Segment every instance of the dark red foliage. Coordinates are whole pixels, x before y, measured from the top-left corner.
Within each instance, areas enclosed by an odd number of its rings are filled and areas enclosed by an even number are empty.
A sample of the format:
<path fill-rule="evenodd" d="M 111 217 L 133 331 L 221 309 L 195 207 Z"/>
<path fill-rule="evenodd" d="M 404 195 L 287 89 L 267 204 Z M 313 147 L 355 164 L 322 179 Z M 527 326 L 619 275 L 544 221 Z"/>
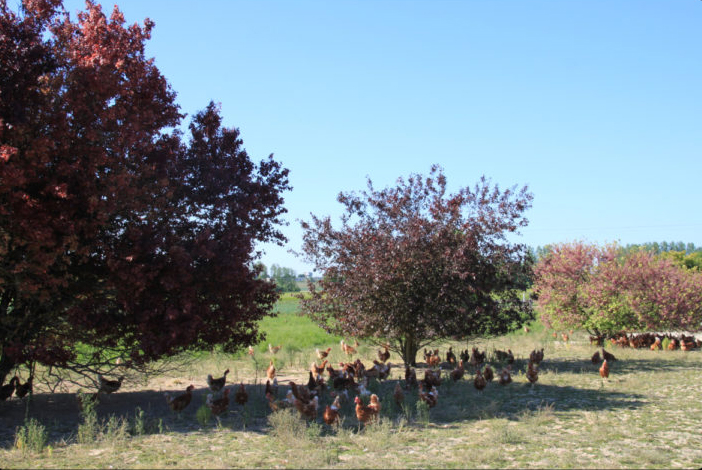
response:
<path fill-rule="evenodd" d="M 406 182 L 400 178 L 397 187 L 377 190 L 368 181 L 368 191 L 359 195 L 341 193 L 338 199 L 346 208 L 340 229 L 334 229 L 330 219 L 313 217 L 311 223 L 304 223 L 304 254 L 324 275 L 319 288 L 311 285 L 312 298 L 302 301 L 303 308 L 327 330 L 346 335 L 386 338 L 405 361 L 413 364 L 417 350 L 428 341 L 454 336 L 499 334 L 518 327 L 533 316 L 528 304 L 521 301 L 522 281 L 528 278 L 531 263 L 525 246 L 509 244 L 504 235 L 527 223 L 522 214 L 530 205 L 532 197 L 524 188 L 517 192 L 514 188 L 501 191 L 482 178 L 473 189 L 464 188 L 451 195 L 446 195 L 446 179 L 439 167 L 433 167 L 429 178 L 413 174 Z"/>
<path fill-rule="evenodd" d="M 285 240 L 276 228 L 284 211 L 281 193 L 289 189 L 286 169 L 270 157 L 255 165 L 245 152 L 237 129 L 223 129 L 218 107 L 212 104 L 192 119 L 189 140 L 173 130 L 182 118 L 168 83 L 143 50 L 154 23 L 126 26 L 117 7 L 108 19 L 99 6 L 89 2 L 75 23 L 64 13 L 60 0 L 26 0 L 18 14 L 0 0 L 0 289 L 0 381 L 16 361 L 33 360 L 76 367 L 74 349 L 77 341 L 99 347 L 91 363 L 96 368 L 106 361 L 107 351 L 129 357 L 134 365 L 190 348 L 222 344 L 229 351 L 258 340 L 256 322 L 270 311 L 277 297 L 269 283 L 256 279 L 254 243 Z"/>

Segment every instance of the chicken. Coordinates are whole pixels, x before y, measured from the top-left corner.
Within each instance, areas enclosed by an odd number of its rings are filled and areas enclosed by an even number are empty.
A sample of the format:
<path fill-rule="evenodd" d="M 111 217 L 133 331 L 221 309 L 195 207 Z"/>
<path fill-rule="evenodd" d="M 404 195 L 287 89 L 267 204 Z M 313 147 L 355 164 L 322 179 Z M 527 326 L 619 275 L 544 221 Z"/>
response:
<path fill-rule="evenodd" d="M 234 399 L 234 401 L 238 404 L 242 405 L 242 406 L 246 404 L 248 400 L 248 394 L 242 381 L 239 388 L 235 394 Z"/>
<path fill-rule="evenodd" d="M 14 393 L 16 396 L 21 399 L 25 397 L 32 389 L 33 378 L 31 375 L 24 384 L 19 384 L 19 380 Z"/>
<path fill-rule="evenodd" d="M 479 367 L 476 371 L 476 376 L 474 380 L 474 386 L 477 390 L 481 391 L 486 387 L 487 383 L 487 381 L 484 376 L 483 376 L 480 368 Z"/>
<path fill-rule="evenodd" d="M 276 369 L 273 363 L 273 362 L 272 358 L 268 367 L 266 371 L 267 378 L 270 380 L 274 380 L 276 373 Z"/>
<path fill-rule="evenodd" d="M 282 347 L 282 345 L 274 346 L 272 346 L 269 342 L 268 348 L 270 353 L 273 354 L 277 354 L 280 350 Z"/>
<path fill-rule="evenodd" d="M 183 410 L 190 404 L 192 397 L 192 391 L 195 387 L 191 384 L 186 388 L 186 392 L 173 398 L 169 393 L 165 392 L 166 401 L 169 407 L 174 411 L 179 413 Z"/>
<path fill-rule="evenodd" d="M 608 352 L 603 348 L 601 350 L 603 359 L 610 361 L 610 362 L 615 361 L 617 360 L 615 356 L 612 354 Z"/>
<path fill-rule="evenodd" d="M 672 338 L 669 343 L 667 348 L 669 351 L 673 351 L 677 349 L 677 340 L 674 338 Z"/>
<path fill-rule="evenodd" d="M 525 333 L 529 333 L 530 331 L 529 327 L 525 325 L 524 326 L 523 328 Z"/>
<path fill-rule="evenodd" d="M 405 371 L 405 388 L 407 389 L 415 387 L 419 386 L 418 385 L 418 383 L 416 375 L 416 371 L 408 366 L 406 366 Z"/>
<path fill-rule="evenodd" d="M 323 351 L 318 348 L 316 348 L 316 354 L 319 359 L 322 360 L 326 359 L 329 354 L 331 350 L 331 347 L 329 347 L 325 350 L 323 350 Z"/>
<path fill-rule="evenodd" d="M 387 379 L 390 374 L 390 372 L 392 365 L 391 363 L 385 364 L 380 362 L 376 360 L 373 360 L 374 365 L 372 368 L 365 372 L 365 376 L 378 378 L 378 380 L 383 380 Z"/>
<path fill-rule="evenodd" d="M 398 407 L 401 407 L 404 401 L 405 397 L 399 382 L 397 382 L 395 387 L 393 395 L 393 397 Z"/>
<path fill-rule="evenodd" d="M 341 406 L 340 403 L 340 396 L 336 396 L 335 400 L 331 405 L 327 405 L 323 414 L 323 421 L 328 425 L 339 424 L 340 420 L 339 410 Z"/>
<path fill-rule="evenodd" d="M 528 368 L 526 374 L 528 381 L 533 384 L 537 382 L 538 380 L 538 370 L 535 365 L 531 362 L 528 363 Z"/>
<path fill-rule="evenodd" d="M 429 392 L 425 392 L 422 383 L 419 386 L 419 394 L 418 392 L 419 399 L 425 402 L 431 408 L 435 407 L 438 403 L 438 391 L 435 386 L 432 386 Z"/>
<path fill-rule="evenodd" d="M 303 401 L 295 398 L 294 405 L 302 417 L 308 420 L 313 420 L 317 418 L 317 414 L 319 398 L 320 397 L 316 396 L 308 402 Z"/>
<path fill-rule="evenodd" d="M 295 382 L 291 381 L 289 383 L 292 392 L 295 398 L 305 403 L 309 403 L 312 399 L 312 395 L 309 389 L 303 386 L 298 386 Z"/>
<path fill-rule="evenodd" d="M 468 350 L 462 350 L 459 354 L 460 359 L 464 362 L 464 364 L 468 363 L 470 359 L 470 354 L 469 356 Z"/>
<path fill-rule="evenodd" d="M 696 344 L 695 341 L 687 340 L 683 338 L 680 342 L 680 349 L 685 352 L 690 351 L 695 348 Z"/>
<path fill-rule="evenodd" d="M 384 351 L 378 350 L 378 357 L 380 361 L 380 362 L 384 363 L 389 359 L 390 355 L 389 351 L 387 346 L 384 346 Z"/>
<path fill-rule="evenodd" d="M 272 384 L 270 380 L 267 380 L 265 388 L 264 395 L 266 396 L 269 394 L 275 397 L 277 396 L 278 388 L 277 378 L 274 378 Z"/>
<path fill-rule="evenodd" d="M 655 341 L 654 342 L 651 346 L 650 349 L 653 351 L 662 349 L 661 348 L 661 341 L 659 337 L 656 337 Z"/>
<path fill-rule="evenodd" d="M 488 382 L 492 382 L 492 381 L 494 378 L 494 373 L 492 369 L 489 365 L 486 365 L 484 370 L 483 374 L 485 378 Z"/>
<path fill-rule="evenodd" d="M 455 354 L 453 353 L 452 348 L 450 346 L 446 354 L 446 362 L 450 363 L 451 364 L 455 364 L 457 363 L 457 359 Z"/>
<path fill-rule="evenodd" d="M 380 416 L 379 415 L 381 410 L 381 405 L 378 396 L 375 394 L 371 394 L 370 398 L 370 402 L 368 406 L 374 410 L 375 410 L 376 415 Z"/>
<path fill-rule="evenodd" d="M 599 364 L 602 359 L 598 350 L 592 355 L 591 360 L 592 364 Z"/>
<path fill-rule="evenodd" d="M 450 372 L 450 378 L 455 382 L 456 382 L 462 378 L 464 374 L 465 370 L 464 369 L 464 364 L 462 360 L 461 360 L 459 364 L 455 369 Z"/>
<path fill-rule="evenodd" d="M 509 365 L 507 368 L 503 368 L 501 372 L 500 373 L 498 380 L 499 384 L 504 386 L 512 382 L 511 373 L 511 368 Z"/>
<path fill-rule="evenodd" d="M 514 356 L 510 348 L 509 350 L 508 348 L 507 352 L 500 350 L 495 350 L 494 353 L 495 356 L 498 361 L 505 361 L 509 364 L 513 364 L 514 362 Z"/>
<path fill-rule="evenodd" d="M 425 376 L 423 381 L 428 388 L 432 386 L 441 386 L 441 371 L 439 370 L 434 371 L 429 369 L 425 370 Z"/>
<path fill-rule="evenodd" d="M 341 348 L 344 353 L 350 356 L 357 354 L 357 350 L 353 347 L 349 345 L 346 344 L 343 339 L 340 342 L 340 344 Z"/>
<path fill-rule="evenodd" d="M 371 395 L 371 404 L 367 405 L 363 405 L 361 398 L 357 396 L 354 401 L 356 405 L 355 408 L 356 416 L 359 422 L 359 423 L 368 424 L 377 419 L 379 410 L 373 405 L 373 397 L 375 396 L 377 404 L 377 395 Z"/>
<path fill-rule="evenodd" d="M 477 347 L 473 347 L 470 362 L 475 368 L 484 362 L 486 357 L 486 353 L 484 352 L 480 352 Z"/>
<path fill-rule="evenodd" d="M 534 349 L 530 354 L 529 358 L 529 362 L 530 361 L 537 365 L 541 363 L 543 361 L 544 357 L 544 347 L 539 350 Z"/>
<path fill-rule="evenodd" d="M 317 362 L 312 362 L 311 365 L 310 370 L 315 376 L 323 374 L 325 369 L 328 362 L 326 358 L 319 367 L 316 363 Z"/>
<path fill-rule="evenodd" d="M 568 342 L 570 338 L 569 339 L 569 334 L 567 333 L 563 333 L 562 336 L 562 338 L 564 342 Z"/>
<path fill-rule="evenodd" d="M 557 333 L 554 331 L 552 334 L 552 336 L 553 338 L 557 338 Z"/>
<path fill-rule="evenodd" d="M 229 404 L 229 398 L 230 388 L 225 389 L 221 398 L 215 400 L 213 394 L 208 394 L 205 405 L 209 408 L 214 415 L 217 416 L 227 411 Z"/>
<path fill-rule="evenodd" d="M 285 399 L 281 400 L 276 400 L 274 395 L 270 393 L 266 393 L 266 398 L 269 402 L 269 406 L 273 412 L 279 411 L 279 410 L 293 407 L 295 400 L 291 390 L 289 390 Z"/>
<path fill-rule="evenodd" d="M 226 377 L 229 372 L 229 369 L 226 369 L 222 377 L 214 379 L 211 374 L 208 374 L 207 379 L 207 385 L 213 392 L 217 392 L 221 390 L 224 386 L 226 382 Z"/>
<path fill-rule="evenodd" d="M 99 393 L 109 394 L 117 391 L 121 386 L 124 376 L 120 376 L 117 380 L 111 380 L 105 379 L 102 375 L 98 375 L 99 389 Z"/>
<path fill-rule="evenodd" d="M 11 397 L 13 393 L 14 393 L 19 382 L 19 378 L 15 376 L 6 384 L 0 387 L 0 401 L 4 401 Z"/>
<path fill-rule="evenodd" d="M 430 367 L 438 367 L 440 363 L 440 356 L 437 354 L 432 353 L 428 358 L 427 363 Z"/>
<path fill-rule="evenodd" d="M 607 360 L 605 358 L 599 370 L 600 376 L 603 378 L 608 378 L 609 376 L 609 368 Z"/>
<path fill-rule="evenodd" d="M 252 346 L 248 346 L 248 355 L 249 355 L 253 357 L 255 355 L 255 351 L 253 347 Z"/>

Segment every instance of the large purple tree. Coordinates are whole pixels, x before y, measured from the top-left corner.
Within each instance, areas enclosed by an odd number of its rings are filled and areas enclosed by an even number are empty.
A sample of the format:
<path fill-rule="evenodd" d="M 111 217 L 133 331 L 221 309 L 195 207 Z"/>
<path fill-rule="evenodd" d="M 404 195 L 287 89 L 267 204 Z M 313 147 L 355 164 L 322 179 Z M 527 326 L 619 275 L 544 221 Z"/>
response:
<path fill-rule="evenodd" d="M 238 130 L 223 128 L 218 107 L 212 104 L 193 117 L 188 137 L 172 130 L 181 120 L 173 91 L 143 49 L 154 23 L 127 26 L 117 7 L 108 18 L 99 6 L 89 1 L 75 22 L 64 12 L 60 0 L 26 0 L 16 13 L 0 0 L 0 383 L 17 364 L 36 361 L 80 372 L 90 378 L 113 367 L 118 356 L 126 366 L 137 367 L 188 348 L 221 345 L 229 352 L 260 339 L 256 322 L 271 310 L 277 298 L 273 285 L 257 278 L 255 243 L 284 241 L 278 228 L 284 210 L 282 192 L 289 190 L 288 171 L 270 157 L 255 164 L 244 151 Z M 94 353 L 80 355 L 81 343 Z"/>
<path fill-rule="evenodd" d="M 400 178 L 396 187 L 377 190 L 369 179 L 367 190 L 361 193 L 341 193 L 337 199 L 345 208 L 340 227 L 334 228 L 330 218 L 312 216 L 311 222 L 302 222 L 304 232 L 303 253 L 324 276 L 318 286 L 310 285 L 311 297 L 301 301 L 302 309 L 329 332 L 369 338 L 388 343 L 407 363 L 414 365 L 417 351 L 431 342 L 447 337 L 501 334 L 519 327 L 534 316 L 529 304 L 521 301 L 520 291 L 530 269 L 530 258 L 524 245 L 508 243 L 506 235 L 528 224 L 522 213 L 530 207 L 532 197 L 526 188 L 501 190 L 483 178 L 472 188 L 462 188 L 454 194 L 447 194 L 447 182 L 442 170 L 434 165 L 428 177 L 413 174 L 406 180 Z"/>

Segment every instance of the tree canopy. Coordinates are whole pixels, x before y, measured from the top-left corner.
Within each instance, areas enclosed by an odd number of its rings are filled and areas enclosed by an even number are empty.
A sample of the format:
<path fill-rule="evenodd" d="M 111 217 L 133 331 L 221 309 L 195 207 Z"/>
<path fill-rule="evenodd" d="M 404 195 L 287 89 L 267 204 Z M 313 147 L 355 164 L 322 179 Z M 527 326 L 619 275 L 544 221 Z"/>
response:
<path fill-rule="evenodd" d="M 529 303 L 522 301 L 519 292 L 530 270 L 530 258 L 524 245 L 507 243 L 506 235 L 528 224 L 522 213 L 529 208 L 532 198 L 526 187 L 501 190 L 483 177 L 473 188 L 461 188 L 454 194 L 447 194 L 447 182 L 442 170 L 435 165 L 428 176 L 412 175 L 406 180 L 399 178 L 396 187 L 376 190 L 369 178 L 367 191 L 360 193 L 341 193 L 337 199 L 345 208 L 340 228 L 334 228 L 330 218 L 312 216 L 311 222 L 303 222 L 303 251 L 306 257 L 323 274 L 319 286 L 309 283 L 311 296 L 301 301 L 302 309 L 330 332 L 386 341 L 408 364 L 414 364 L 417 351 L 429 342 L 452 336 L 462 336 L 502 334 L 533 318 Z"/>
<path fill-rule="evenodd" d="M 696 269 L 689 269 L 674 262 L 673 258 L 666 253 L 656 256 L 651 250 L 622 250 L 616 245 L 601 247 L 580 242 L 553 245 L 550 253 L 538 261 L 534 269 L 535 275 L 534 288 L 544 323 L 559 329 L 582 327 L 597 335 L 610 334 L 623 330 L 699 329 L 702 321 L 702 274 Z"/>
<path fill-rule="evenodd" d="M 188 139 L 176 129 L 182 118 L 169 84 L 143 50 L 154 22 L 128 26 L 116 6 L 109 18 L 91 1 L 73 22 L 59 0 L 25 0 L 17 13 L 0 0 L 0 303 L 0 382 L 15 365 L 27 361 L 37 361 L 89 374 L 110 367 L 118 356 L 132 368 L 188 348 L 220 344 L 229 351 L 261 339 L 255 323 L 270 311 L 278 297 L 270 283 L 257 278 L 255 242 L 282 242 L 285 238 L 277 228 L 284 210 L 282 192 L 289 190 L 288 171 L 270 156 L 256 165 L 245 152 L 237 129 L 224 128 L 218 106 L 212 103 L 191 119 Z M 90 345 L 95 352 L 89 357 L 77 354 L 77 344 Z"/>

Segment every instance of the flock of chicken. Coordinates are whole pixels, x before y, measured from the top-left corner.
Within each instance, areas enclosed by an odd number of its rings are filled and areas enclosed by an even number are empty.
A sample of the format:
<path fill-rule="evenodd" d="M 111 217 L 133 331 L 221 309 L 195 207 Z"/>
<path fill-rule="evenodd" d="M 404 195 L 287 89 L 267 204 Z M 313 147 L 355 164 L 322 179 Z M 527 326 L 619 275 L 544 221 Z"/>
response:
<path fill-rule="evenodd" d="M 15 376 L 10 379 L 8 383 L 0 387 L 0 401 L 4 401 L 11 397 L 13 394 L 18 398 L 22 399 L 32 390 L 32 386 L 33 378 L 30 376 L 24 384 L 20 383 L 19 377 Z"/>

